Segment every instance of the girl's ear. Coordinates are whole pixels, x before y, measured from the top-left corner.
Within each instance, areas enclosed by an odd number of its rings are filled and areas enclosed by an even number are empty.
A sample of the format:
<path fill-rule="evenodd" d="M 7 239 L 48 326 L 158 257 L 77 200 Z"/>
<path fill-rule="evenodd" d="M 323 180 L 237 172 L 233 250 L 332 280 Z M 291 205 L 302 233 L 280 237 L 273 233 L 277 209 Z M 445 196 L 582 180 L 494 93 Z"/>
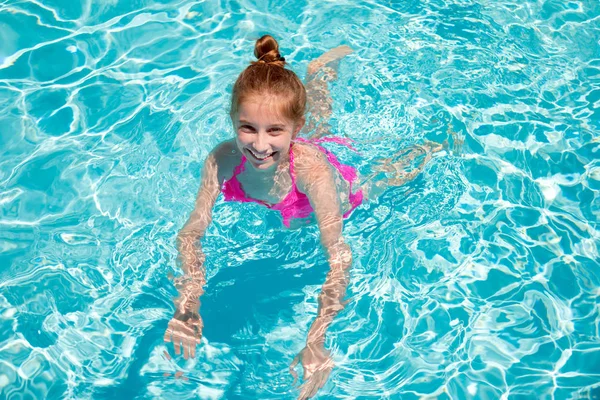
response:
<path fill-rule="evenodd" d="M 296 138 L 298 134 L 305 124 L 305 119 L 304 117 L 302 118 L 296 122 L 294 129 L 294 131 L 292 137 L 294 139 Z"/>

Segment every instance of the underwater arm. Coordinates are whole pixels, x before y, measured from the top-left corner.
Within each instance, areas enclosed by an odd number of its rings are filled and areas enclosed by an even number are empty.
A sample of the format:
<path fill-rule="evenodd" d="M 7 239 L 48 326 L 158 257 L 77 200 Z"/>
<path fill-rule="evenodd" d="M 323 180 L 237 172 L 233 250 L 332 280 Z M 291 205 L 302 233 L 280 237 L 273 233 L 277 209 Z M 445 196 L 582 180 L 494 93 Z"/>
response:
<path fill-rule="evenodd" d="M 346 294 L 346 290 L 349 280 L 349 270 L 352 263 L 352 255 L 350 247 L 346 244 L 342 235 L 343 220 L 340 209 L 334 182 L 332 176 L 332 181 L 325 185 L 319 185 L 311 190 L 309 196 L 316 214 L 321 236 L 322 245 L 326 251 L 330 268 L 318 299 L 319 304 L 317 316 L 308 333 L 307 344 L 313 344 L 324 345 L 326 331 L 335 317 L 344 307 L 343 300 Z"/>
<path fill-rule="evenodd" d="M 293 368 L 301 359 L 304 372 L 304 381 L 298 399 L 308 399 L 315 395 L 328 379 L 334 365 L 329 353 L 324 347 L 326 332 L 335 317 L 344 307 L 344 299 L 349 279 L 348 272 L 352 262 L 351 248 L 344 242 L 342 234 L 343 219 L 332 169 L 322 157 L 316 157 L 304 167 L 297 163 L 297 176 L 300 188 L 309 198 L 316 215 L 321 235 L 321 241 L 327 253 L 330 268 L 318 299 L 319 304 L 317 316 L 309 330 L 305 347 L 294 360 L 290 367 L 290 372 L 297 377 Z"/>
<path fill-rule="evenodd" d="M 309 330 L 307 344 L 324 344 L 326 331 L 335 317 L 344 307 L 344 299 L 349 279 L 348 273 L 352 262 L 352 255 L 350 247 L 346 244 L 342 235 L 343 221 L 339 198 L 334 179 L 334 173 L 328 163 L 321 157 L 316 157 L 315 161 L 304 167 L 298 165 L 297 172 L 301 187 L 309 198 L 316 215 L 321 235 L 321 242 L 327 254 L 330 268 L 318 299 L 319 303 L 317 317 Z"/>
<path fill-rule="evenodd" d="M 202 174 L 202 182 L 197 197 L 194 209 L 186 223 L 177 236 L 177 248 L 184 275 L 175 281 L 180 295 L 175 301 L 176 311 L 169 324 L 164 338 L 165 342 L 173 342 L 175 354 L 180 354 L 182 346 L 184 358 L 194 357 L 196 345 L 200 343 L 203 327 L 203 323 L 199 313 L 200 303 L 199 297 L 203 294 L 203 287 L 206 282 L 204 262 L 205 258 L 200 241 L 212 219 L 212 209 L 220 191 L 218 178 L 216 157 L 212 153 L 206 160 Z"/>
<path fill-rule="evenodd" d="M 177 247 L 182 268 L 186 279 L 195 283 L 199 286 L 197 292 L 202 294 L 202 287 L 205 283 L 205 270 L 204 266 L 205 256 L 202 250 L 200 239 L 204 236 L 206 230 L 212 220 L 212 209 L 220 192 L 217 171 L 217 165 L 215 156 L 211 153 L 205 162 L 202 174 L 202 182 L 196 200 L 194 209 L 187 221 L 177 236 Z"/>

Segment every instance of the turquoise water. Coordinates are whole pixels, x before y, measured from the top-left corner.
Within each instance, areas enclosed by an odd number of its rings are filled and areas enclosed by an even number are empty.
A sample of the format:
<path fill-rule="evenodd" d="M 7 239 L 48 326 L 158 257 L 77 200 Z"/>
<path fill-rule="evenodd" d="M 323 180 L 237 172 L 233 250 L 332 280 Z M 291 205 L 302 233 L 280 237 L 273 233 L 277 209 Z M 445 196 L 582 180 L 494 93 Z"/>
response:
<path fill-rule="evenodd" d="M 430 140 L 449 144 L 412 183 L 386 190 L 381 197 L 356 210 L 345 224 L 345 237 L 355 253 L 346 307 L 330 328 L 327 343 L 337 364 L 319 399 L 575 399 L 600 397 L 600 230 L 600 4 L 596 1 L 513 1 L 501 0 L 225 2 L 215 1 L 5 1 L 0 2 L 0 398 L 117 398 L 288 399 L 299 395 L 287 366 L 302 348 L 317 307 L 317 296 L 328 269 L 315 226 L 286 231 L 275 213 L 256 205 L 219 203 L 205 241 L 209 281 L 201 310 L 205 325 L 203 342 L 196 360 L 167 359 L 162 337 L 173 312 L 173 275 L 177 275 L 175 237 L 193 206 L 203 160 L 214 145 L 232 136 L 227 110 L 232 81 L 251 58 L 254 40 L 266 32 L 276 37 L 290 66 L 303 77 L 309 60 L 342 43 L 356 50 L 339 65 L 339 79 L 332 84 L 334 133 L 354 139 L 362 156 L 335 148 L 342 161 L 354 163 L 364 172 L 382 170 L 402 156 L 398 150 Z"/>

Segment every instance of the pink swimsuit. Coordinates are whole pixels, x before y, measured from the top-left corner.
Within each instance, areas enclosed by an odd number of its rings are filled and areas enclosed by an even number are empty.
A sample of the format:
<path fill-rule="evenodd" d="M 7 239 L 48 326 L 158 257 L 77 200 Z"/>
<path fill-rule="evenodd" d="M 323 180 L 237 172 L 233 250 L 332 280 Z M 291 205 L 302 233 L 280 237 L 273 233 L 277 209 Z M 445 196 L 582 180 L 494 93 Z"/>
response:
<path fill-rule="evenodd" d="M 241 162 L 234 170 L 233 176 L 228 180 L 224 181 L 222 187 L 222 191 L 225 201 L 254 202 L 264 205 L 269 208 L 280 212 L 283 218 L 283 222 L 286 227 L 290 227 L 290 220 L 293 218 L 306 218 L 314 211 L 307 196 L 298 190 L 296 183 L 294 168 L 294 158 L 292 150 L 293 144 L 290 148 L 290 173 L 292 181 L 292 188 L 289 194 L 279 203 L 272 205 L 266 202 L 246 196 L 237 177 L 245 169 L 246 157 L 242 156 Z M 329 162 L 339 171 L 342 176 L 349 184 L 349 202 L 352 208 L 343 215 L 346 217 L 363 201 L 363 194 L 361 189 L 352 194 L 352 185 L 357 176 L 356 171 L 353 167 L 346 165 L 340 163 L 334 154 L 329 151 L 318 144 L 324 142 L 333 142 L 344 145 L 352 149 L 352 147 L 346 139 L 331 137 L 320 138 L 322 139 L 310 140 L 299 138 L 295 141 L 309 143 L 314 145 L 325 154 Z"/>

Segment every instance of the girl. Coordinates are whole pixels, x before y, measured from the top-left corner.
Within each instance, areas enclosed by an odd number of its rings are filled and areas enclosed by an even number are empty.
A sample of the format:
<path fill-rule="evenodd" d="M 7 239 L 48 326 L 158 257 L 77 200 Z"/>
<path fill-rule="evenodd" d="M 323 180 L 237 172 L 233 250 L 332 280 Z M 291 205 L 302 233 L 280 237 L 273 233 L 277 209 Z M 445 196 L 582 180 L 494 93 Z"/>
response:
<path fill-rule="evenodd" d="M 326 132 L 326 121 L 331 114 L 331 102 L 326 82 L 336 77 L 335 71 L 327 65 L 353 51 L 347 46 L 336 48 L 310 63 L 308 69 L 307 90 L 295 73 L 285 68 L 286 62 L 279 52 L 278 43 L 268 34 L 256 41 L 254 53 L 257 59 L 241 73 L 234 85 L 230 113 L 231 119 L 236 133 L 235 138 L 218 145 L 209 155 L 202 171 L 202 181 L 194 208 L 187 222 L 178 235 L 178 248 L 185 279 L 178 281 L 180 295 L 176 302 L 176 312 L 167 329 L 164 341 L 173 342 L 176 354 L 180 354 L 182 345 L 184 358 L 195 357 L 195 347 L 200 341 L 203 325 L 199 312 L 199 300 L 205 283 L 204 256 L 199 242 L 211 221 L 212 209 L 218 196 L 222 192 L 226 201 L 256 202 L 280 213 L 286 227 L 296 218 L 305 218 L 314 213 L 321 235 L 321 241 L 328 257 L 330 269 L 320 295 L 318 314 L 308 333 L 306 346 L 294 360 L 291 368 L 301 360 L 304 370 L 304 381 L 300 398 L 310 398 L 325 383 L 334 364 L 324 346 L 326 330 L 338 312 L 342 309 L 352 257 L 351 252 L 342 235 L 343 218 L 363 201 L 363 190 L 355 188 L 356 172 L 354 168 L 341 164 L 334 155 L 319 145 L 323 141 L 333 141 L 348 145 L 343 139 L 329 137 L 321 138 Z M 313 137 L 308 140 L 299 138 L 298 134 L 304 126 L 307 101 L 316 124 Z"/>

